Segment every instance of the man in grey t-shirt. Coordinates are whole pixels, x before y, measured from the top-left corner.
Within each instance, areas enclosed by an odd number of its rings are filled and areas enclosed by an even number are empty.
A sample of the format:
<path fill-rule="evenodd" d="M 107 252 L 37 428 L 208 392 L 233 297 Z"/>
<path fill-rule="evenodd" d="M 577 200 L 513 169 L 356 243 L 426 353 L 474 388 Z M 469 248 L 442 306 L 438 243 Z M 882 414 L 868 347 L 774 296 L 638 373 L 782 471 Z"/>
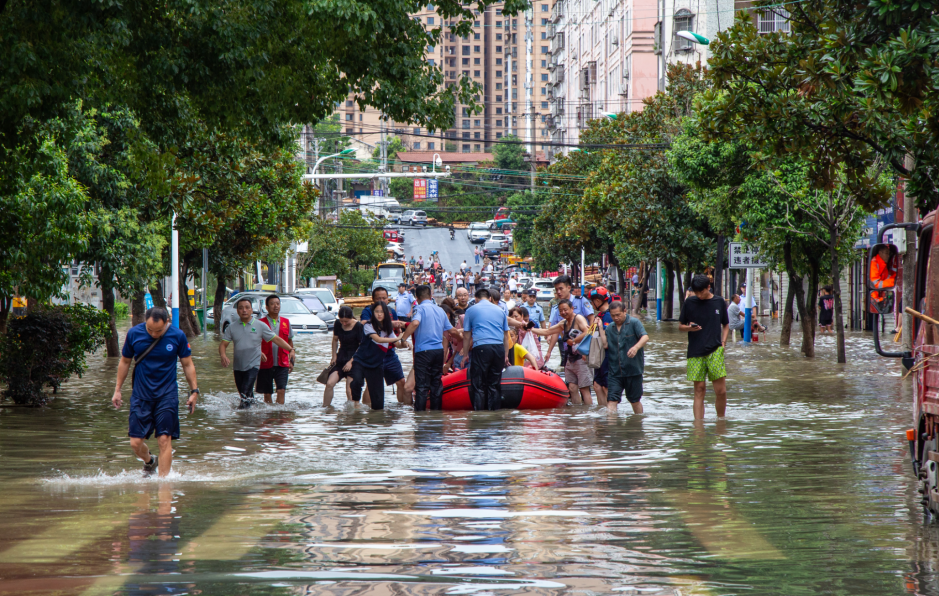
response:
<path fill-rule="evenodd" d="M 740 305 L 741 299 L 738 294 L 734 294 L 729 305 L 727 310 L 730 330 L 743 330 L 745 323 Z"/>
<path fill-rule="evenodd" d="M 251 299 L 243 298 L 237 301 L 235 305 L 239 320 L 228 325 L 224 331 L 219 348 L 221 363 L 225 368 L 232 364 L 226 353 L 228 343 L 233 343 L 233 369 L 236 386 L 241 398 L 240 410 L 251 406 L 254 399 L 254 389 L 262 357 L 261 345 L 263 341 L 271 341 L 281 349 L 290 352 L 293 348 L 281 338 L 268 326 L 257 320 L 253 315 Z"/>

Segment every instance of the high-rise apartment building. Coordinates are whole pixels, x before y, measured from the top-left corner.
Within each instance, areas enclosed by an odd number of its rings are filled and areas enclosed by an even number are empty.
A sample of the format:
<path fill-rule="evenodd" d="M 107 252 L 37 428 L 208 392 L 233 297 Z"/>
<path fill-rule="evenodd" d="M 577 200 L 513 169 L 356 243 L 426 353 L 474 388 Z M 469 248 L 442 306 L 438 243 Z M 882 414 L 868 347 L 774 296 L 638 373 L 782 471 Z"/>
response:
<path fill-rule="evenodd" d="M 537 150 L 545 150 L 537 144 L 550 140 L 545 122 L 551 109 L 548 101 L 549 83 L 549 42 L 547 34 L 550 15 L 550 3 L 546 0 L 534 4 L 528 13 L 511 16 L 502 15 L 502 2 L 491 6 L 482 11 L 476 10 L 471 34 L 462 38 L 448 32 L 450 21 L 440 18 L 432 4 L 413 14 L 429 29 L 442 27 L 444 31 L 440 45 L 427 48 L 426 59 L 443 71 L 446 86 L 451 87 L 465 77 L 477 83 L 481 90 L 475 102 L 483 108 L 481 113 L 473 113 L 467 105 L 456 105 L 454 127 L 448 130 L 432 132 L 412 124 L 389 121 L 383 123 L 380 111 L 369 109 L 361 111 L 350 96 L 339 110 L 342 129 L 345 134 L 376 144 L 382 130 L 399 137 L 412 150 L 431 151 L 490 152 L 493 142 L 509 134 L 515 134 L 527 141 L 529 114 L 533 139 Z M 527 108 L 526 86 L 529 71 L 532 109 Z M 527 59 L 527 45 L 531 46 L 531 66 L 529 70 Z"/>
<path fill-rule="evenodd" d="M 733 23 L 735 6 L 735 0 L 717 0 L 713 3 L 702 4 L 696 0 L 656 0 L 656 13 L 658 17 L 655 26 L 655 44 L 657 59 L 657 86 L 660 91 L 666 88 L 666 69 L 668 64 L 683 63 L 694 65 L 699 62 L 705 66 L 711 55 L 709 46 L 698 44 L 677 35 L 679 31 L 690 31 L 710 39 L 714 38 L 718 32 L 730 27 Z M 736 0 L 738 6 L 749 3 Z"/>
<path fill-rule="evenodd" d="M 549 62 L 551 89 L 549 102 L 552 108 L 548 122 L 552 142 L 576 145 L 587 122 L 605 114 L 642 110 L 642 100 L 656 92 L 656 57 L 654 53 L 653 35 L 656 18 L 656 0 L 556 0 L 552 10 L 548 33 L 551 55 Z M 565 147 L 555 147 L 555 153 L 570 151 Z"/>

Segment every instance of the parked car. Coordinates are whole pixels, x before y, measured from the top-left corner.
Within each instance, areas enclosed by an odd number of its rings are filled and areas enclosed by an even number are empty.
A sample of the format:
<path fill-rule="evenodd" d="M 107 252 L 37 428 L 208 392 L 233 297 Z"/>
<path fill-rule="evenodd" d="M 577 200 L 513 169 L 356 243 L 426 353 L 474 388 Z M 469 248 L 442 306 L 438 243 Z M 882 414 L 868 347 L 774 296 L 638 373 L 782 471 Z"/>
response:
<path fill-rule="evenodd" d="M 506 236 L 500 232 L 492 232 L 488 234 L 487 241 L 497 241 L 502 242 L 506 240 Z"/>
<path fill-rule="evenodd" d="M 309 309 L 298 297 L 289 295 L 278 295 L 281 301 L 281 315 L 289 319 L 293 330 L 297 333 L 305 333 L 324 332 L 328 330 L 326 323 Z M 267 297 L 271 295 L 271 292 L 264 292 L 250 291 L 237 294 L 224 303 L 222 315 L 221 331 L 224 332 L 227 326 L 239 320 L 235 307 L 235 303 L 243 298 L 250 298 L 255 316 L 260 317 L 266 316 L 267 312 L 264 304 Z"/>
<path fill-rule="evenodd" d="M 535 278 L 532 282 L 530 287 L 535 289 L 537 291 L 536 300 L 541 301 L 549 301 L 554 299 L 554 285 L 552 279 L 542 278 Z"/>
<path fill-rule="evenodd" d="M 399 244 L 404 242 L 404 234 L 398 230 L 394 229 L 385 228 L 383 231 L 383 236 L 386 242 Z"/>
<path fill-rule="evenodd" d="M 318 287 L 312 288 L 300 288 L 296 290 L 295 294 L 312 294 L 319 298 L 329 311 L 336 313 L 338 313 L 339 307 L 345 302 L 341 299 L 337 300 L 330 288 Z"/>
<path fill-rule="evenodd" d="M 501 240 L 487 240 L 484 245 L 483 250 L 483 255 L 492 259 L 497 259 L 501 257 L 502 249 L 503 248 Z"/>
<path fill-rule="evenodd" d="M 427 223 L 427 217 L 425 212 L 421 210 L 409 210 L 404 212 L 398 222 L 402 225 L 411 225 L 413 226 L 422 225 L 426 227 Z"/>
<path fill-rule="evenodd" d="M 304 294 L 296 294 L 295 296 L 312 312 L 326 323 L 328 330 L 332 330 L 338 317 L 336 313 L 330 311 L 318 297 L 309 293 Z"/>
<path fill-rule="evenodd" d="M 467 238 L 472 243 L 483 243 L 488 239 L 489 233 L 488 226 L 482 222 L 473 222 L 467 229 Z"/>

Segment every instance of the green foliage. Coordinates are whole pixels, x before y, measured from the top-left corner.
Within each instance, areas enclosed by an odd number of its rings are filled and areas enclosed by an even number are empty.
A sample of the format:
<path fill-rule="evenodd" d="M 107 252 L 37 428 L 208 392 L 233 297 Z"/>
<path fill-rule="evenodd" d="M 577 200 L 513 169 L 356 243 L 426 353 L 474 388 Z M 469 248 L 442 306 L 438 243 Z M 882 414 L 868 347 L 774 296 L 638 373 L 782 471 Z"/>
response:
<path fill-rule="evenodd" d="M 413 179 L 407 178 L 391 178 L 389 181 L 389 189 L 390 195 L 402 203 L 409 203 L 413 201 Z"/>
<path fill-rule="evenodd" d="M 396 158 L 399 152 L 406 152 L 408 149 L 402 140 L 396 136 L 392 136 L 388 142 L 387 157 L 389 163 L 393 162 Z M 380 158 L 381 151 L 381 147 L 376 147 L 373 151 L 372 157 L 376 160 Z"/>
<path fill-rule="evenodd" d="M 129 315 L 129 308 L 127 304 L 123 302 L 116 302 L 114 306 L 114 315 L 116 319 L 126 319 Z"/>
<path fill-rule="evenodd" d="M 312 225 L 307 234 L 308 252 L 298 254 L 298 269 L 301 273 L 301 277 L 314 277 L 326 275 L 336 275 L 345 281 L 358 266 L 372 268 L 386 259 L 385 244 L 381 227 L 370 224 L 359 211 L 344 211 L 337 226 L 321 218 L 312 218 Z M 374 271 L 370 274 L 374 277 Z"/>
<path fill-rule="evenodd" d="M 54 391 L 73 374 L 82 375 L 85 363 L 85 354 L 99 348 L 111 334 L 107 313 L 86 305 L 56 307 L 37 307 L 24 316 L 14 318 L 9 322 L 7 333 L 0 337 L 0 376 L 8 386 L 2 395 L 18 404 L 43 405 L 48 399 L 42 388 L 49 386 Z"/>
<path fill-rule="evenodd" d="M 68 276 L 62 265 L 87 246 L 88 220 L 85 209 L 88 198 L 86 191 L 68 168 L 68 152 L 74 137 L 57 134 L 74 114 L 61 118 L 54 118 L 44 123 L 29 119 L 18 132 L 20 143 L 10 153 L 10 160 L 0 161 L 0 226 L 4 231 L 0 236 L 0 331 L 13 296 L 18 292 L 21 296 L 42 300 L 59 293 Z M 79 127 L 87 133 L 91 125 L 85 122 Z"/>
<path fill-rule="evenodd" d="M 533 194 L 529 192 L 518 192 L 509 196 L 506 201 L 506 205 L 512 209 L 511 218 L 518 224 L 513 235 L 516 254 L 523 256 L 532 256 L 535 251 L 535 220 L 538 214 L 538 208 L 546 203 L 550 198 L 550 193 L 545 190 L 538 190 Z"/>
<path fill-rule="evenodd" d="M 939 200 L 937 166 L 939 159 L 939 75 L 934 59 L 939 49 L 936 32 L 939 26 L 935 2 L 876 0 L 859 4 L 845 0 L 809 0 L 789 5 L 791 33 L 759 34 L 749 14 L 739 13 L 734 26 L 718 34 L 710 46 L 713 55 L 709 62 L 714 89 L 705 93 L 699 120 L 710 137 L 743 140 L 765 156 L 793 156 L 811 165 L 807 175 L 813 188 L 829 191 L 842 184 L 869 210 L 886 204 L 879 184 L 868 175 L 882 158 L 897 174 L 910 177 L 910 189 L 922 211 L 935 208 Z M 903 162 L 908 153 L 916 162 L 911 170 Z"/>

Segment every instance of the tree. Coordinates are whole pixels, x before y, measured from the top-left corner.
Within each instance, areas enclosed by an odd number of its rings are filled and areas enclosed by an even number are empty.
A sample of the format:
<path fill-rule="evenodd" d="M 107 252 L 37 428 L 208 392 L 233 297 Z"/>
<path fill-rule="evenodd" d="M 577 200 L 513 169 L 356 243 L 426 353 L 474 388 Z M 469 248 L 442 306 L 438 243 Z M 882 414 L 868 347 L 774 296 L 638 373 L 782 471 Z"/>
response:
<path fill-rule="evenodd" d="M 935 208 L 939 199 L 936 165 L 939 160 L 939 127 L 923 124 L 939 122 L 939 74 L 934 66 L 937 53 L 935 3 L 913 0 L 854 3 L 844 0 L 808 0 L 787 5 L 790 33 L 759 34 L 750 16 L 741 13 L 732 27 L 718 34 L 710 45 L 713 56 L 709 62 L 714 88 L 707 93 L 700 120 L 709 136 L 742 139 L 767 156 L 795 156 L 810 164 L 809 177 L 813 187 L 827 192 L 842 184 L 869 209 L 879 208 L 881 195 L 866 174 L 880 158 L 898 174 L 910 179 L 909 188 L 923 211 Z M 915 158 L 912 170 L 903 164 L 907 153 Z"/>
<path fill-rule="evenodd" d="M 342 213 L 338 224 L 332 224 L 321 218 L 313 218 L 311 227 L 307 233 L 308 252 L 298 256 L 297 269 L 301 277 L 312 278 L 322 275 L 335 275 L 348 279 L 351 271 L 360 266 L 372 267 L 385 260 L 386 256 L 384 239 L 381 227 L 370 224 L 358 211 L 347 211 Z"/>
<path fill-rule="evenodd" d="M 63 266 L 86 246 L 88 229 L 85 207 L 88 199 L 86 191 L 68 169 L 68 140 L 56 136 L 56 129 L 61 127 L 62 119 L 55 118 L 43 123 L 28 118 L 17 136 L 22 142 L 11 151 L 11 159 L 0 163 L 0 226 L 5 231 L 0 236 L 0 333 L 4 333 L 13 297 L 18 295 L 36 300 L 44 300 L 53 295 L 58 295 L 69 278 Z"/>
<path fill-rule="evenodd" d="M 494 144 L 492 151 L 499 173 L 509 182 L 518 185 L 523 184 L 527 176 L 523 173 L 529 170 L 529 165 L 525 159 L 526 152 L 520 138 L 515 135 L 506 135 L 501 142 Z"/>

